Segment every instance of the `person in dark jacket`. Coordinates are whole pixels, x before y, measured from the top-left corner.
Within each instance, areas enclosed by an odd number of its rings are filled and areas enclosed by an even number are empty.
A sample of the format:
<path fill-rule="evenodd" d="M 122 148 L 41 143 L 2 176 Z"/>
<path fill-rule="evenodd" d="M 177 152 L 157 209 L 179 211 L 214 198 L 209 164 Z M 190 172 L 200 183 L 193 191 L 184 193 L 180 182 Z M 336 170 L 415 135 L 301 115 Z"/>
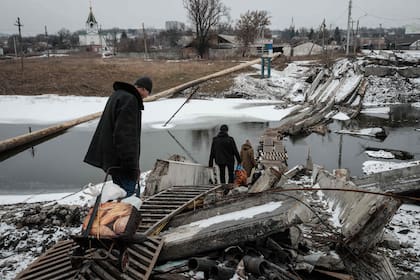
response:
<path fill-rule="evenodd" d="M 228 126 L 224 124 L 220 126 L 220 130 L 217 136 L 213 138 L 212 142 L 210 155 L 209 162 L 209 167 L 213 167 L 214 162 L 218 165 L 220 173 L 220 182 L 225 184 L 225 176 L 226 166 L 228 169 L 228 183 L 234 183 L 234 170 L 235 158 L 236 158 L 238 165 L 241 161 L 241 159 L 235 142 L 233 138 L 228 135 Z"/>
<path fill-rule="evenodd" d="M 148 77 L 144 76 L 139 78 L 133 85 L 123 82 L 114 82 L 113 87 L 114 91 L 107 101 L 105 108 L 100 119 L 84 160 L 86 163 L 110 172 L 113 182 L 121 187 L 127 192 L 127 196 L 133 195 L 140 173 L 139 165 L 140 149 L 141 123 L 142 110 L 144 109 L 143 103 L 143 99 L 149 95 L 152 89 L 152 80 Z"/>

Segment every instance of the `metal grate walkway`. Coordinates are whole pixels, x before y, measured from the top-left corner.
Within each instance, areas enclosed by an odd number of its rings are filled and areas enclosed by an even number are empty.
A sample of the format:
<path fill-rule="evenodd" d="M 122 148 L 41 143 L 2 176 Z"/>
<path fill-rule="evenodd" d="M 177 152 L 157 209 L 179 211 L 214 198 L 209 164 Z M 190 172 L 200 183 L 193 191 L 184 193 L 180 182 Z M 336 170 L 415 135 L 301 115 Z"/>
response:
<path fill-rule="evenodd" d="M 157 236 L 169 221 L 173 217 L 189 207 L 195 207 L 205 195 L 216 190 L 222 186 L 206 185 L 204 186 L 175 186 L 167 190 L 161 192 L 144 200 L 140 210 L 142 220 L 138 228 L 137 232 L 147 235 L 147 239 L 144 243 L 130 245 L 128 249 L 130 262 L 126 273 L 121 273 L 118 267 L 117 257 L 112 256 L 108 259 L 99 261 L 97 260 L 86 263 L 79 269 L 72 268 L 70 261 L 70 254 L 77 245 L 71 240 L 60 241 L 37 259 L 25 270 L 20 273 L 16 278 L 20 280 L 54 280 L 77 279 L 126 279 L 130 280 L 139 279 L 148 279 L 158 258 L 164 241 Z"/>

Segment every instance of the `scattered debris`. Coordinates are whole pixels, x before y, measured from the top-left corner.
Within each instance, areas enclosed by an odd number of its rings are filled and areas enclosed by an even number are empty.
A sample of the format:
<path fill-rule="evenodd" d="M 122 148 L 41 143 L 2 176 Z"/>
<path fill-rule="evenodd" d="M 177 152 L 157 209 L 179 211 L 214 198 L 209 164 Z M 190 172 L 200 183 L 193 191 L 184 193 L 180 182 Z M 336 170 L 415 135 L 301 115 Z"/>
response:
<path fill-rule="evenodd" d="M 414 156 L 410 153 L 406 151 L 391 149 L 384 148 L 366 147 L 366 151 L 365 151 L 368 155 L 372 157 L 383 158 L 391 159 L 394 158 L 401 160 L 406 160 L 413 159 Z"/>
<path fill-rule="evenodd" d="M 384 129 L 380 127 L 373 127 L 375 128 L 370 128 L 350 130 L 343 130 L 335 131 L 336 133 L 343 134 L 348 134 L 358 136 L 365 136 L 374 137 L 380 139 L 384 139 L 388 136 L 387 135 Z"/>

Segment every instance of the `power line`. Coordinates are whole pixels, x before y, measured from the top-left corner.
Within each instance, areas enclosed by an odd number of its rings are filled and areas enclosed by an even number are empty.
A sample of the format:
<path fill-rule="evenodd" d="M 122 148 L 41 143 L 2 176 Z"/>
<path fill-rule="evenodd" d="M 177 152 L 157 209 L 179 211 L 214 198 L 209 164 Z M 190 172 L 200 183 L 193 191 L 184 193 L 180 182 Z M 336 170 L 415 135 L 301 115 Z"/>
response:
<path fill-rule="evenodd" d="M 395 18 L 380 16 L 370 13 L 359 6 L 355 5 L 353 6 L 356 7 L 362 11 L 368 16 L 379 19 L 391 21 L 399 21 L 416 20 L 420 20 L 420 18 L 413 17 Z"/>

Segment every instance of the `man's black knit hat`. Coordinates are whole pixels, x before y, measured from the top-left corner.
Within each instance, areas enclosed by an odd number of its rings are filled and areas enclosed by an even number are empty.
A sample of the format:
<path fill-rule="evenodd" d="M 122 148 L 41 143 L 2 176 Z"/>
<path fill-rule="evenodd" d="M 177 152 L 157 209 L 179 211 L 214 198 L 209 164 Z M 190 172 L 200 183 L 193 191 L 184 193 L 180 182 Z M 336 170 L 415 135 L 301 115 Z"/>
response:
<path fill-rule="evenodd" d="M 227 132 L 228 130 L 228 126 L 225 124 L 223 124 L 222 126 L 221 124 L 220 131 Z"/>
<path fill-rule="evenodd" d="M 137 87 L 142 87 L 149 91 L 150 94 L 152 92 L 152 88 L 153 86 L 152 81 L 149 77 L 145 76 L 141 77 L 133 84 Z"/>

